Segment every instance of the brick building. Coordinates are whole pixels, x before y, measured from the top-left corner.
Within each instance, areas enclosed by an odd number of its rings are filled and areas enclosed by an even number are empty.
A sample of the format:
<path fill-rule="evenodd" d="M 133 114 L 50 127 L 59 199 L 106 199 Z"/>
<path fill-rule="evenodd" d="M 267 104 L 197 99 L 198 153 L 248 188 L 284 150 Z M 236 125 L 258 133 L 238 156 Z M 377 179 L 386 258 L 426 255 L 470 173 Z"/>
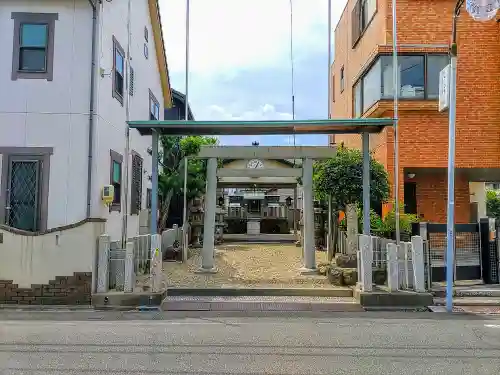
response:
<path fill-rule="evenodd" d="M 438 112 L 439 71 L 448 64 L 448 47 L 450 40 L 455 0 L 398 0 L 397 17 L 399 56 L 400 99 L 399 104 L 399 170 L 400 201 L 405 203 L 405 212 L 416 213 L 424 220 L 444 223 L 446 219 L 448 132 L 448 112 Z M 464 8 L 458 22 L 458 52 L 456 143 L 456 221 L 460 223 L 474 221 L 485 214 L 485 182 L 500 181 L 500 23 L 495 21 L 483 22 L 472 21 Z M 335 57 L 332 69 L 332 94 L 331 112 L 333 118 L 372 117 L 393 117 L 392 52 L 392 11 L 391 0 L 349 0 L 335 29 Z M 388 169 L 393 195 L 394 163 L 394 140 L 392 127 L 370 137 L 371 149 L 375 156 Z M 337 135 L 329 142 L 359 148 L 361 144 L 360 135 Z"/>

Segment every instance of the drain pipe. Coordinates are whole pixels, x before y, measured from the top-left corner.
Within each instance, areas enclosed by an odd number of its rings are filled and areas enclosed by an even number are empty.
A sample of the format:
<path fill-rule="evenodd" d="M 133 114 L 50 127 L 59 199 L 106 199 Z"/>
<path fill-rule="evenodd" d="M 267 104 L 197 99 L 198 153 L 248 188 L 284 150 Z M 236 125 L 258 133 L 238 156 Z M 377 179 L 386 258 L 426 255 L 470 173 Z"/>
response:
<path fill-rule="evenodd" d="M 97 19 L 97 0 L 88 0 L 92 8 L 92 28 L 91 51 L 91 70 L 90 79 L 89 116 L 88 139 L 88 155 L 87 178 L 87 197 L 86 218 L 91 218 L 91 204 L 92 182 L 93 145 L 94 131 L 95 93 L 95 86 L 97 70 L 96 67 L 96 60 L 97 28 L 98 24 Z"/>
<path fill-rule="evenodd" d="M 123 189 L 124 193 L 122 199 L 123 204 L 122 209 L 123 216 L 122 219 L 122 229 L 121 238 L 122 248 L 126 247 L 128 227 L 129 201 L 128 203 L 129 189 L 129 173 L 130 141 L 130 129 L 127 124 L 125 132 L 126 132 L 126 142 L 124 156 L 123 179 L 121 180 L 125 182 Z M 128 0 L 127 21 L 127 43 L 125 71 L 126 82 L 125 101 L 126 123 L 130 120 L 130 97 L 129 93 L 130 87 L 130 65 L 131 58 L 130 54 L 131 36 L 131 0 Z"/>

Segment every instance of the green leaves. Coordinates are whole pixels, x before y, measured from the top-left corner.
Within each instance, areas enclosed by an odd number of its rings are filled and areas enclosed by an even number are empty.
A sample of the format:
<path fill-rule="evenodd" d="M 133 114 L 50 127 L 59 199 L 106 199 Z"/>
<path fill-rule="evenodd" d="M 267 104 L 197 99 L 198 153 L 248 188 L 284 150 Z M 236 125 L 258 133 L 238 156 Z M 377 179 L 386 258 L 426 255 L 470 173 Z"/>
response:
<path fill-rule="evenodd" d="M 489 217 L 493 217 L 499 219 L 500 219 L 500 198 L 497 193 L 496 191 L 490 190 L 488 191 L 487 192 L 487 199 L 486 204 L 487 216 Z"/>
<path fill-rule="evenodd" d="M 362 202 L 363 160 L 361 151 L 353 149 L 348 149 L 344 147 L 340 147 L 337 151 L 336 156 L 327 160 L 315 163 L 314 177 L 314 181 L 317 198 L 324 199 L 331 194 L 338 209 L 344 209 L 347 204 Z M 384 201 L 389 197 L 389 187 L 388 176 L 382 164 L 370 157 L 370 185 L 371 201 L 372 205 L 379 204 Z"/>

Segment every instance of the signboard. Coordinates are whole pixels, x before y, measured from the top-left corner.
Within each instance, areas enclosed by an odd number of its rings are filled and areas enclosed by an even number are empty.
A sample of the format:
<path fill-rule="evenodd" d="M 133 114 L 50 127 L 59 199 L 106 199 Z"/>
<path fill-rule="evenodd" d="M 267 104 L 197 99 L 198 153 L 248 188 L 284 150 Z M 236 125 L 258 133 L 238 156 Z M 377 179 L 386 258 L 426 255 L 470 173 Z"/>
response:
<path fill-rule="evenodd" d="M 488 21 L 494 18 L 497 12 L 500 8 L 500 0 L 467 0 L 466 5 L 466 10 L 474 20 L 481 21 Z"/>
<path fill-rule="evenodd" d="M 439 112 L 443 112 L 449 108 L 450 96 L 449 83 L 450 85 L 450 73 L 451 67 L 449 63 L 440 73 L 439 78 Z"/>

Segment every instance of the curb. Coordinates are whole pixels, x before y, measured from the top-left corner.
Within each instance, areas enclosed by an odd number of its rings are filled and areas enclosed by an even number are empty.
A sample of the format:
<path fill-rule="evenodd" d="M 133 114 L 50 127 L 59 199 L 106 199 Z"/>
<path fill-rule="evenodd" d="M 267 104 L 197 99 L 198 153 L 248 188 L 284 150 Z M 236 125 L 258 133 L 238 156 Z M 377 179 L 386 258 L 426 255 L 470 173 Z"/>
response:
<path fill-rule="evenodd" d="M 267 296 L 322 297 L 352 297 L 353 293 L 352 289 L 348 287 L 342 288 L 257 288 L 187 288 L 173 287 L 167 289 L 167 296 L 182 296 L 205 297 L 230 296 L 234 297 L 255 296 Z"/>
<path fill-rule="evenodd" d="M 94 311 L 94 307 L 91 305 L 31 305 L 9 304 L 0 304 L 0 311 L 61 311 L 65 312 L 72 311 L 78 312 L 85 311 Z"/>

